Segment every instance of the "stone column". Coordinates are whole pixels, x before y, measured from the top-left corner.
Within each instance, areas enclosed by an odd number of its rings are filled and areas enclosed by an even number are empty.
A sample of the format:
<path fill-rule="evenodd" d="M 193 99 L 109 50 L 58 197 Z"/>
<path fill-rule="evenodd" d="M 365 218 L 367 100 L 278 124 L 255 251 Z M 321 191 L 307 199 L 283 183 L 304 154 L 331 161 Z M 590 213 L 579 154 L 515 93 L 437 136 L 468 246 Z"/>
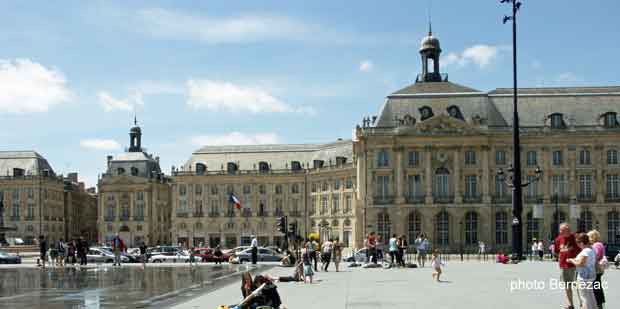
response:
<path fill-rule="evenodd" d="M 424 157 L 423 155 L 425 170 L 424 180 L 425 190 L 425 204 L 433 204 L 432 192 L 433 194 L 432 185 L 433 181 L 432 166 L 432 150 L 431 146 L 425 146 L 424 149 Z"/>
<path fill-rule="evenodd" d="M 482 178 L 482 192 L 483 200 L 482 200 L 485 205 L 489 205 L 491 203 L 490 186 L 490 178 L 489 157 L 490 147 L 485 145 L 486 146 L 482 146 L 482 167 L 483 171 Z"/>
<path fill-rule="evenodd" d="M 453 167 L 454 171 L 453 175 L 454 175 L 453 181 L 454 191 L 454 204 L 462 204 L 461 185 L 461 158 L 462 160 L 461 151 L 461 147 L 454 147 L 454 156 Z"/>
<path fill-rule="evenodd" d="M 595 145 L 593 151 L 593 159 L 595 171 L 594 181 L 593 185 L 595 190 L 593 190 L 596 195 L 596 203 L 604 203 L 605 201 L 604 197 L 605 191 L 604 189 L 606 186 L 604 178 L 604 168 L 606 161 L 604 145 Z"/>
<path fill-rule="evenodd" d="M 577 195 L 577 190 L 576 167 L 577 160 L 576 151 L 576 145 L 569 145 L 566 149 L 566 151 L 568 158 L 569 175 L 568 178 L 568 189 L 569 195 L 571 199 L 575 199 Z"/>
<path fill-rule="evenodd" d="M 403 146 L 398 146 L 393 149 L 395 156 L 395 164 L 394 169 L 395 173 L 395 184 L 396 188 L 395 193 L 395 204 L 401 204 L 405 203 L 405 198 L 403 192 L 403 165 L 402 160 Z"/>

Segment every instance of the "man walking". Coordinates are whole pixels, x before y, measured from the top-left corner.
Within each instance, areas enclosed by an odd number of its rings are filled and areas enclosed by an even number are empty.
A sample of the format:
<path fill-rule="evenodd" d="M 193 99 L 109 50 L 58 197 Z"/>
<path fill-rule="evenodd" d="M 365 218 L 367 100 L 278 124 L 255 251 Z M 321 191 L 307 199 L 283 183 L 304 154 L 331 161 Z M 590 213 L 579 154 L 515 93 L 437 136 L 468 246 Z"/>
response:
<path fill-rule="evenodd" d="M 120 237 L 118 233 L 117 233 L 113 239 L 112 242 L 112 248 L 114 255 L 114 262 L 113 266 L 121 266 L 121 254 L 125 249 L 125 245 L 123 241 Z"/>
<path fill-rule="evenodd" d="M 322 250 L 323 265 L 323 269 L 326 273 L 328 270 L 329 264 L 331 260 L 333 247 L 332 239 L 329 239 L 323 243 Z"/>
<path fill-rule="evenodd" d="M 142 265 L 143 269 L 145 269 L 147 260 L 147 247 L 144 241 L 139 247 L 141 260 L 142 261 Z"/>
<path fill-rule="evenodd" d="M 78 256 L 80 260 L 80 266 L 84 265 L 85 267 L 87 264 L 87 256 L 89 249 L 89 247 L 87 241 L 82 237 L 80 237 L 77 244 Z"/>
<path fill-rule="evenodd" d="M 40 234 L 39 239 L 40 259 L 40 264 L 37 265 L 42 267 L 42 269 L 45 269 L 45 266 L 47 258 L 47 254 L 48 246 L 44 236 Z"/>
<path fill-rule="evenodd" d="M 258 254 L 258 243 L 257 239 L 255 235 L 252 235 L 251 246 L 251 252 L 252 264 L 257 264 Z"/>
<path fill-rule="evenodd" d="M 429 247 L 429 243 L 427 239 L 424 234 L 420 234 L 420 236 L 416 239 L 415 244 L 417 252 L 417 260 L 418 264 L 420 267 L 424 267 L 426 260 L 426 255 L 428 251 Z"/>
<path fill-rule="evenodd" d="M 567 261 L 569 259 L 575 258 L 579 253 L 581 251 L 576 242 L 575 236 L 570 231 L 569 225 L 566 223 L 562 223 L 559 228 L 559 234 L 554 243 L 554 252 L 559 256 L 559 266 L 561 270 L 561 282 L 564 283 L 566 298 L 568 303 L 569 304 L 563 307 L 569 309 L 574 309 L 572 285 L 575 285 L 576 273 L 575 265 Z"/>
<path fill-rule="evenodd" d="M 377 264 L 377 257 L 376 240 L 375 233 L 371 232 L 368 237 L 368 254 L 370 258 L 370 262 L 374 264 Z"/>

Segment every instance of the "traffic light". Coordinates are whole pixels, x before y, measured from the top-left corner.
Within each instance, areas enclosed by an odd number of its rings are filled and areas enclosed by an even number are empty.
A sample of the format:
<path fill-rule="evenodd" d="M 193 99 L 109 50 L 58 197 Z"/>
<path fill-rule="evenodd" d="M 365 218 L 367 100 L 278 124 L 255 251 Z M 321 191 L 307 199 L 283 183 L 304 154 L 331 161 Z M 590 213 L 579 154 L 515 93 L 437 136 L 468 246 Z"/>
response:
<path fill-rule="evenodd" d="M 288 232 L 289 234 L 295 236 L 297 233 L 297 222 L 292 222 L 294 223 L 289 223 L 289 227 Z"/>
<path fill-rule="evenodd" d="M 277 230 L 282 233 L 286 234 L 286 228 L 287 228 L 286 224 L 286 220 L 287 220 L 285 216 L 283 217 L 279 217 L 277 220 Z"/>

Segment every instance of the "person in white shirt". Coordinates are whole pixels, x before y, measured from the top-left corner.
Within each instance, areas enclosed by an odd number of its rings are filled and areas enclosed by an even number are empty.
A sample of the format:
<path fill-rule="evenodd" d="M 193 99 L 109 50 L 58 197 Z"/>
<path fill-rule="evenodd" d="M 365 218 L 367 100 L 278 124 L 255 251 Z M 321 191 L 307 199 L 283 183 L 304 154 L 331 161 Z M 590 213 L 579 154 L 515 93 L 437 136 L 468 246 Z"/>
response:
<path fill-rule="evenodd" d="M 614 260 L 616 269 L 618 269 L 620 266 L 620 251 L 617 256 L 616 256 Z"/>
<path fill-rule="evenodd" d="M 537 239 L 533 239 L 533 242 L 531 247 L 531 251 L 530 258 L 533 259 L 537 254 L 538 248 L 538 244 L 536 240 Z"/>
<path fill-rule="evenodd" d="M 592 284 L 596 277 L 596 256 L 590 245 L 589 238 L 584 232 L 576 235 L 576 241 L 578 246 L 582 249 L 576 258 L 567 259 L 567 262 L 574 264 L 576 266 L 577 274 L 577 283 L 578 294 L 581 300 L 582 305 L 581 308 L 586 309 L 596 309 L 597 305 L 592 286 Z"/>
<path fill-rule="evenodd" d="M 540 240 L 537 245 L 537 249 L 540 261 L 543 261 L 544 257 L 544 244 L 542 240 Z"/>
<path fill-rule="evenodd" d="M 252 265 L 253 264 L 257 264 L 258 252 L 258 243 L 257 239 L 255 235 L 252 235 L 251 246 L 250 244 L 251 250 Z"/>
<path fill-rule="evenodd" d="M 322 248 L 323 270 L 327 273 L 328 269 L 331 259 L 333 247 L 333 244 L 332 239 L 329 239 L 323 243 Z"/>

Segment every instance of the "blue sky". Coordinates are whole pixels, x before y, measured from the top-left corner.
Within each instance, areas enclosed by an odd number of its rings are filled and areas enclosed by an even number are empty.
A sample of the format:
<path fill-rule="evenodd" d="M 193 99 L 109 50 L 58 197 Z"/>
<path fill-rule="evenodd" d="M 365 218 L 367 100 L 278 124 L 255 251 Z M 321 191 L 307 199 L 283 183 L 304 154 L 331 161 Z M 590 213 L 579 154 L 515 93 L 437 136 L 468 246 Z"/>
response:
<path fill-rule="evenodd" d="M 143 145 L 161 158 L 163 169 L 169 174 L 170 166 L 183 164 L 194 150 L 205 144 L 297 143 L 322 142 L 351 137 L 352 128 L 365 116 L 378 113 L 387 95 L 411 83 L 420 70 L 419 43 L 427 31 L 429 1 L 162 1 L 1 1 L 0 9 L 0 150 L 33 149 L 45 155 L 58 173 L 78 171 L 89 185 L 95 185 L 98 174 L 104 172 L 106 155 L 121 152 L 128 143 L 128 133 L 135 111 L 143 131 Z M 620 10 L 618 1 L 525 1 L 519 18 L 520 86 L 576 86 L 618 85 L 620 44 L 618 38 L 620 22 L 614 14 Z M 442 71 L 448 73 L 451 81 L 482 90 L 511 86 L 511 28 L 501 24 L 501 17 L 510 9 L 496 1 L 460 1 L 434 0 L 431 6 L 434 33 L 442 43 Z"/>

